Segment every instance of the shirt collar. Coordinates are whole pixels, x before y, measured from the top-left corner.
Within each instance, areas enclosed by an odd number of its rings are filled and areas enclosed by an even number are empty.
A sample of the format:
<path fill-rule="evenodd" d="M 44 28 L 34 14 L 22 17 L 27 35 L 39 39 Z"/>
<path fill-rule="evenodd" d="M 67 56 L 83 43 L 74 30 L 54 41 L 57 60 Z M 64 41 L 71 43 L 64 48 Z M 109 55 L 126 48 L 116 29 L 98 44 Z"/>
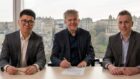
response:
<path fill-rule="evenodd" d="M 131 31 L 128 37 L 129 38 L 124 39 L 122 34 L 120 33 L 121 40 L 128 42 L 130 38 L 131 34 Z"/>
<path fill-rule="evenodd" d="M 72 35 L 68 29 L 69 28 L 66 29 L 69 35 L 73 37 L 76 37 L 78 34 L 78 29 L 77 27 L 76 34 L 75 36 L 72 36 Z"/>
<path fill-rule="evenodd" d="M 25 40 L 29 40 L 30 37 L 32 33 L 32 31 L 26 39 L 25 39 L 22 34 L 20 30 L 20 39 Z"/>

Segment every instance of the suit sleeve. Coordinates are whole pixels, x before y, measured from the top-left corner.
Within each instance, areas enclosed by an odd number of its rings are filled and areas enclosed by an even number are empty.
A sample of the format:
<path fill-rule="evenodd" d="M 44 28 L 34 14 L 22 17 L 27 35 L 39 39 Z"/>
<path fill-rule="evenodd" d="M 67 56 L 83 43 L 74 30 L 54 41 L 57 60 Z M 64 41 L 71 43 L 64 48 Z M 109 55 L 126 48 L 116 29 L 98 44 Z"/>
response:
<path fill-rule="evenodd" d="M 4 71 L 4 67 L 5 65 L 9 64 L 9 57 L 10 59 L 9 54 L 9 52 L 8 39 L 6 34 L 3 44 L 2 49 L 0 56 L 0 67 L 2 71 Z"/>
<path fill-rule="evenodd" d="M 39 65 L 39 69 L 42 70 L 44 67 L 46 63 L 46 59 L 45 55 L 44 46 L 42 38 L 41 39 L 39 42 L 38 50 L 37 55 L 37 62 L 36 60 L 35 64 Z"/>
<path fill-rule="evenodd" d="M 112 64 L 113 58 L 113 56 L 111 46 L 111 38 L 109 38 L 109 42 L 107 48 L 105 55 L 103 59 L 103 67 L 106 68 L 108 67 L 105 67 L 109 64 Z"/>
<path fill-rule="evenodd" d="M 59 55 L 60 57 L 60 51 L 61 53 L 60 49 L 59 40 L 58 42 L 58 37 L 55 35 L 53 43 L 52 54 L 51 55 L 51 59 L 52 65 L 56 66 L 60 66 L 59 65 L 61 61 Z"/>
<path fill-rule="evenodd" d="M 89 64 L 92 64 L 90 63 L 94 62 L 95 55 L 93 46 L 92 45 L 91 40 L 91 36 L 88 32 L 87 45 L 87 52 L 85 53 L 87 53 L 85 58 L 84 61 L 85 61 Z"/>

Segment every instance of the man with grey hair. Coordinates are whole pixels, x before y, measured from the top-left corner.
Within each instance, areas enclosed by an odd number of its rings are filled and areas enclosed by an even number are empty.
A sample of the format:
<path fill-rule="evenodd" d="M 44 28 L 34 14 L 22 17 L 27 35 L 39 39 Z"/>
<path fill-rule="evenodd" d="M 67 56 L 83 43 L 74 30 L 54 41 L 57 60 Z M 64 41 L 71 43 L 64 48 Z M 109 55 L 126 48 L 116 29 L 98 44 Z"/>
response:
<path fill-rule="evenodd" d="M 91 44 L 91 37 L 89 32 L 83 29 L 79 28 L 78 29 L 78 25 L 80 21 L 78 13 L 76 10 L 70 9 L 71 10 L 67 10 L 64 14 L 64 21 L 67 26 L 67 29 L 65 29 L 61 31 L 56 34 L 55 35 L 54 41 L 53 44 L 51 59 L 53 65 L 55 66 L 59 66 L 63 68 L 67 68 L 71 66 L 83 67 L 87 66 L 93 62 L 94 58 L 94 52 L 93 48 Z"/>

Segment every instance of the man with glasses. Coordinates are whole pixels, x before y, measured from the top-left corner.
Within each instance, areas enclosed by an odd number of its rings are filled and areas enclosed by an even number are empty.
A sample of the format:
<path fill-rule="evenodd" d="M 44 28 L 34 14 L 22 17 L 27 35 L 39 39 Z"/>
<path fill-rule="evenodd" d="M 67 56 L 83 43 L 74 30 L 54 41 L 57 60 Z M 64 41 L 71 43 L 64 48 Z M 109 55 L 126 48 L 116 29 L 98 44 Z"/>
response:
<path fill-rule="evenodd" d="M 19 20 L 18 21 L 19 29 L 20 27 L 19 31 L 14 32 L 6 35 L 4 40 L 2 49 L 0 57 L 0 66 L 1 70 L 6 72 L 10 74 L 15 74 L 19 71 L 24 72 L 26 74 L 30 75 L 36 73 L 38 71 L 43 69 L 46 63 L 45 53 L 44 51 L 44 47 L 42 39 L 42 37 L 38 35 L 34 32 L 32 30 L 34 26 L 36 17 L 35 13 L 31 10 L 30 9 L 26 9 L 22 11 L 21 11 Z"/>

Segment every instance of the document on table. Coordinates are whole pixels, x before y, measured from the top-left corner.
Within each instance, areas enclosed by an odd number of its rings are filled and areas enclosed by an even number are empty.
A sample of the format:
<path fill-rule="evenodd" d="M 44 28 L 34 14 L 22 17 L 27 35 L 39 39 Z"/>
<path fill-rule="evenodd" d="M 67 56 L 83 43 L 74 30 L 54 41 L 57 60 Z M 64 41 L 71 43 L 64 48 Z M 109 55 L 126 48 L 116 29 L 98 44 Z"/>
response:
<path fill-rule="evenodd" d="M 64 75 L 73 75 L 77 76 L 84 75 L 85 68 L 72 67 L 65 69 L 64 70 L 62 73 Z"/>

